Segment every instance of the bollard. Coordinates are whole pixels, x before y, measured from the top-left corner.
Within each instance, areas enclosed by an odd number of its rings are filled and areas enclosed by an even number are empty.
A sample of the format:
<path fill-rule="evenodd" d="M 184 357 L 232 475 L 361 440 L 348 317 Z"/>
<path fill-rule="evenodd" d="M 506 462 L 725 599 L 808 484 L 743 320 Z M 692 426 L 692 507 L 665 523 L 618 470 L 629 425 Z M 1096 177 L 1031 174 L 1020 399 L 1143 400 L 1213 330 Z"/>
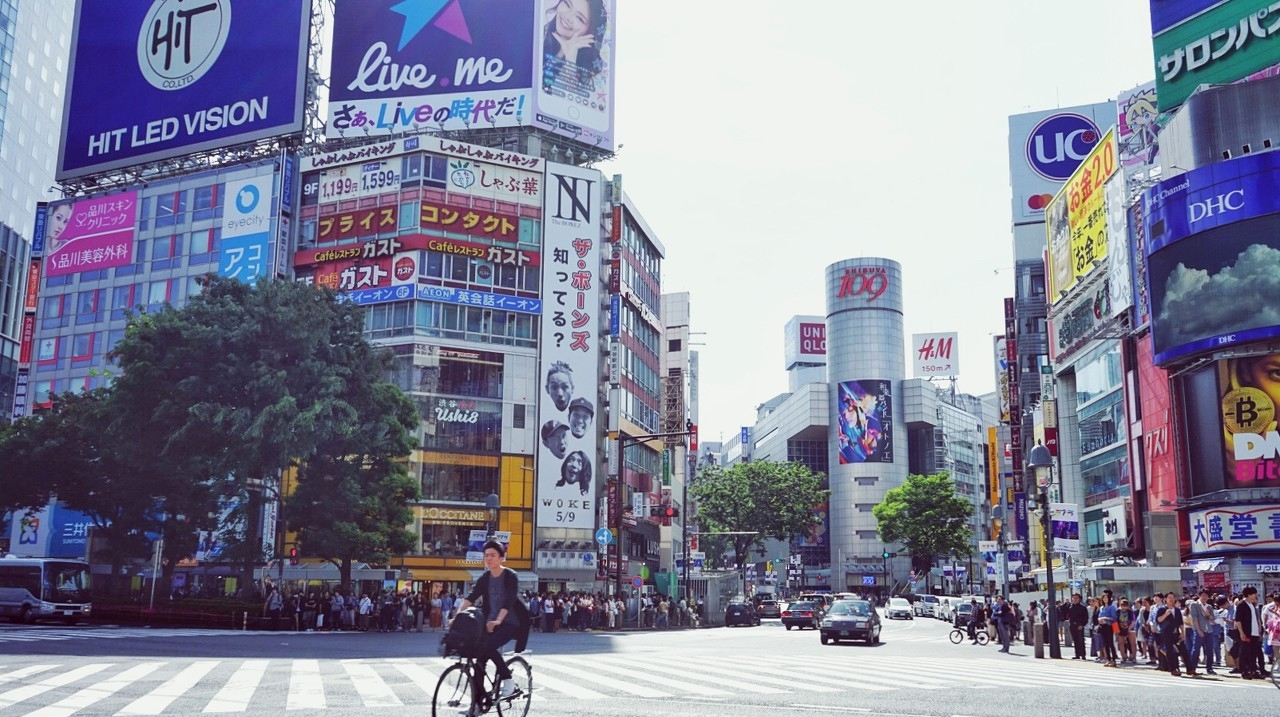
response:
<path fill-rule="evenodd" d="M 1032 630 L 1034 634 L 1034 657 L 1042 660 L 1045 656 L 1045 629 L 1046 625 L 1042 624 L 1033 626 Z"/>

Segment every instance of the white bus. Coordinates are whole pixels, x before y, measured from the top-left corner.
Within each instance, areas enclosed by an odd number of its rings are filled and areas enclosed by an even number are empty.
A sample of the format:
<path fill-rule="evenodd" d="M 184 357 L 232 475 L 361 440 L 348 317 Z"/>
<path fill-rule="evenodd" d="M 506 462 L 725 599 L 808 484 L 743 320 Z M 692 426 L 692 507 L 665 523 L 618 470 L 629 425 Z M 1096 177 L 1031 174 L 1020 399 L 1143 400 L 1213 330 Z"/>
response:
<path fill-rule="evenodd" d="M 88 563 L 73 560 L 48 558 L 18 558 L 8 555 L 0 560 L 0 615 L 21 623 L 33 623 L 39 620 L 60 620 L 70 624 L 90 618 L 91 609 L 91 573 Z"/>

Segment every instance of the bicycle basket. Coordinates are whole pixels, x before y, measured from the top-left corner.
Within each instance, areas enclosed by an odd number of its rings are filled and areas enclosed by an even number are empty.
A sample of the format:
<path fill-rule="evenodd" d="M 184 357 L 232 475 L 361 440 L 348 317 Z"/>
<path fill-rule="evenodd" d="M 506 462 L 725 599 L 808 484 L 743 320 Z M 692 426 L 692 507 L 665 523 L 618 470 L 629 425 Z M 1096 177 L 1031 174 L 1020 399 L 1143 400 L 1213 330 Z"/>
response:
<path fill-rule="evenodd" d="M 441 652 L 442 656 L 480 657 L 483 652 L 485 644 L 485 623 L 483 614 L 478 608 L 472 607 L 457 614 L 451 624 L 441 643 Z"/>

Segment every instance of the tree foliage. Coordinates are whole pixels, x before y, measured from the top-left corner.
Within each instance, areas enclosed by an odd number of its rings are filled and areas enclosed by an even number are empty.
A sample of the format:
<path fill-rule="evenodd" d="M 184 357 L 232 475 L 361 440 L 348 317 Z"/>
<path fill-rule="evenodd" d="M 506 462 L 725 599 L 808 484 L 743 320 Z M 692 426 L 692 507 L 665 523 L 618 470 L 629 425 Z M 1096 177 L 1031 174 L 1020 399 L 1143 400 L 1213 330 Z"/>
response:
<path fill-rule="evenodd" d="M 880 537 L 886 543 L 902 543 L 912 555 L 913 567 L 917 569 L 928 569 L 938 557 L 969 554 L 971 533 L 967 522 L 974 508 L 969 501 L 955 494 L 953 481 L 946 471 L 926 476 L 910 474 L 902 486 L 887 491 L 882 502 L 872 509 L 877 520 Z"/>
<path fill-rule="evenodd" d="M 229 500 L 250 517 L 247 534 L 232 536 L 230 554 L 242 559 L 246 572 L 263 558 L 255 511 L 284 470 L 300 466 L 298 496 L 326 504 L 324 510 L 284 511 L 292 527 L 310 536 L 312 554 L 347 562 L 403 549 L 408 516 L 406 501 L 417 496 L 416 484 L 406 478 L 403 461 L 413 449 L 418 420 L 413 403 L 385 379 L 390 374 L 387 354 L 364 340 L 363 309 L 337 301 L 333 293 L 297 282 L 265 281 L 253 285 L 211 276 L 201 279 L 202 290 L 183 305 L 130 316 L 123 339 L 109 353 L 119 374 L 110 387 L 81 396 L 60 396 L 50 412 L 21 421 L 0 440 L 0 456 L 20 461 L 32 484 L 1 499 L 12 507 L 42 505 L 52 494 L 71 507 L 132 529 L 148 514 L 184 514 L 199 522 L 211 520 Z M 320 539 L 330 529 L 336 537 Z"/>
<path fill-rule="evenodd" d="M 806 465 L 793 462 L 756 461 L 736 464 L 727 469 L 717 466 L 704 466 L 690 487 L 690 492 L 697 506 L 697 517 L 701 530 L 715 532 L 740 532 L 748 534 L 726 536 L 734 550 L 737 568 L 742 568 L 748 560 L 751 550 L 762 546 L 766 538 L 789 540 L 794 536 L 812 529 L 818 521 L 813 509 L 828 499 L 829 492 L 821 487 L 822 475 L 813 473 Z"/>

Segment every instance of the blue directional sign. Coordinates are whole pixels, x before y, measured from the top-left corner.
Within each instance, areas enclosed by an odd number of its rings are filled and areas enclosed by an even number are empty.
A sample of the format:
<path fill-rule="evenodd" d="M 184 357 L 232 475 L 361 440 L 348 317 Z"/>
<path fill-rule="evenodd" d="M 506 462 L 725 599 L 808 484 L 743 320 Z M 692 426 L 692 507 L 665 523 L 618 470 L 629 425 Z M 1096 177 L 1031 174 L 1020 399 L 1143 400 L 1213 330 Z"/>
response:
<path fill-rule="evenodd" d="M 596 542 L 597 542 L 603 545 L 610 545 L 613 541 L 613 534 L 608 528 L 600 528 L 595 535 Z"/>

